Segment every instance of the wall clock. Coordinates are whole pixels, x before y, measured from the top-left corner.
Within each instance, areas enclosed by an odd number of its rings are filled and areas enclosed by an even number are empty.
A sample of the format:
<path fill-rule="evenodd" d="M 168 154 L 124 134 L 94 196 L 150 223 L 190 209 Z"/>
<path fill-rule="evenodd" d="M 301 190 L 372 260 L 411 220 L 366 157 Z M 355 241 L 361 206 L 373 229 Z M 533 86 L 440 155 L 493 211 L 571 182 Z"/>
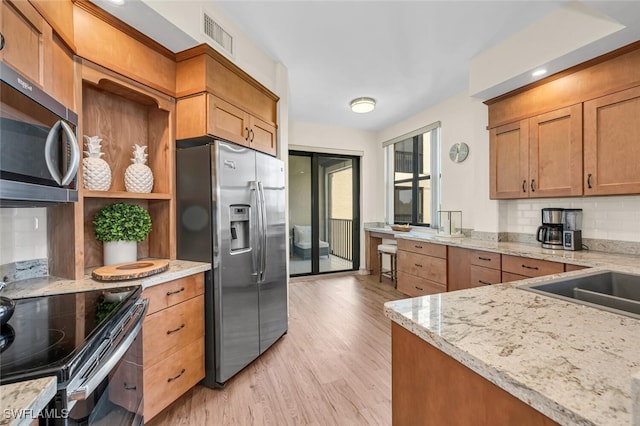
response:
<path fill-rule="evenodd" d="M 469 146 L 463 142 L 459 142 L 452 145 L 450 149 L 449 154 L 451 161 L 458 163 L 462 162 L 468 157 L 469 151 Z"/>

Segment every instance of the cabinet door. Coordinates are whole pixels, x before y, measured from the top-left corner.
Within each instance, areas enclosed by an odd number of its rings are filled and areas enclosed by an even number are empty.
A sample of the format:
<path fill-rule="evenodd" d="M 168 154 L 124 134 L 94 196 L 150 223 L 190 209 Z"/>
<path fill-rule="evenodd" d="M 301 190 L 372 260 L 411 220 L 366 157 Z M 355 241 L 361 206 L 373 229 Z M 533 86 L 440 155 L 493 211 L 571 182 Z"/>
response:
<path fill-rule="evenodd" d="M 528 180 L 528 150 L 529 124 L 527 119 L 516 123 L 512 123 L 492 129 L 490 133 L 490 199 L 498 199 L 527 198 L 529 189 Z"/>
<path fill-rule="evenodd" d="M 256 117 L 251 116 L 250 119 L 251 126 L 249 132 L 250 145 L 252 148 L 266 153 L 275 156 L 277 152 L 276 135 L 276 130 L 274 126 Z"/>
<path fill-rule="evenodd" d="M 0 11 L 1 30 L 5 43 L 0 53 L 0 59 L 12 67 L 34 83 L 43 86 L 44 70 L 44 57 L 49 48 L 51 41 L 51 31 L 46 22 L 30 3 L 25 1 L 11 2 L 2 0 Z"/>
<path fill-rule="evenodd" d="M 636 194 L 640 192 L 640 147 L 640 87 L 635 87 L 630 89 L 592 100 L 584 103 L 584 195 Z"/>
<path fill-rule="evenodd" d="M 447 291 L 452 291 L 469 288 L 471 287 L 470 282 L 470 271 L 471 257 L 473 254 L 473 250 L 451 246 L 448 247 L 447 268 Z"/>
<path fill-rule="evenodd" d="M 529 197 L 553 197 L 582 195 L 582 105 L 578 104 L 569 107 L 536 116 L 529 120 L 529 156 L 530 160 L 529 179 Z"/>
<path fill-rule="evenodd" d="M 242 110 L 229 103 L 209 94 L 208 99 L 207 129 L 209 134 L 244 146 L 249 146 L 249 116 Z"/>

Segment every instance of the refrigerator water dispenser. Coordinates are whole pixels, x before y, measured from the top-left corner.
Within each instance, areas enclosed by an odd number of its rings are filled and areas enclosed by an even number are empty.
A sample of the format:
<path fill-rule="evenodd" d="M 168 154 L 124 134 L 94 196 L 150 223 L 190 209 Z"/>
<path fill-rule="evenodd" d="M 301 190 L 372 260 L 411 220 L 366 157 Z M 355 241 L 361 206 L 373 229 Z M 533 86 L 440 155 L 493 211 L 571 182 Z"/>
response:
<path fill-rule="evenodd" d="M 250 205 L 230 205 L 230 212 L 230 249 L 231 253 L 242 250 L 246 250 L 250 248 Z"/>

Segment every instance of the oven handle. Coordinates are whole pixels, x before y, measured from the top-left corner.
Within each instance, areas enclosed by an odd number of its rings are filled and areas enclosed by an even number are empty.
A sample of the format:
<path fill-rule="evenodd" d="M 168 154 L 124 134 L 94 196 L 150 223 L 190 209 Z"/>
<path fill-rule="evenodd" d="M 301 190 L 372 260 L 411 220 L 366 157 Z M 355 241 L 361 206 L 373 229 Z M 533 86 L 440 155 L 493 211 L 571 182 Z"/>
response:
<path fill-rule="evenodd" d="M 74 401 L 85 400 L 90 396 L 108 375 L 123 357 L 131 346 L 141 330 L 143 322 L 148 305 L 148 298 L 135 303 L 133 316 L 139 316 L 135 320 L 135 324 L 126 337 L 103 365 L 90 377 L 85 381 L 83 385 L 68 393 L 68 401 Z"/>

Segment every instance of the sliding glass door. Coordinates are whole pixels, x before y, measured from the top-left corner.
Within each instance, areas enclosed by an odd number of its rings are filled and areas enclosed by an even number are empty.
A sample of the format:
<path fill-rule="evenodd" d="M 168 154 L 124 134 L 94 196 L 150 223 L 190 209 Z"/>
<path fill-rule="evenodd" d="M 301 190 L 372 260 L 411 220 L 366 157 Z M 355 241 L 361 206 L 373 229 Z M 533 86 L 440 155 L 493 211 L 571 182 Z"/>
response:
<path fill-rule="evenodd" d="M 359 269 L 359 157 L 291 151 L 289 155 L 289 208 L 290 232 L 290 272 L 291 276 L 354 270 Z"/>

